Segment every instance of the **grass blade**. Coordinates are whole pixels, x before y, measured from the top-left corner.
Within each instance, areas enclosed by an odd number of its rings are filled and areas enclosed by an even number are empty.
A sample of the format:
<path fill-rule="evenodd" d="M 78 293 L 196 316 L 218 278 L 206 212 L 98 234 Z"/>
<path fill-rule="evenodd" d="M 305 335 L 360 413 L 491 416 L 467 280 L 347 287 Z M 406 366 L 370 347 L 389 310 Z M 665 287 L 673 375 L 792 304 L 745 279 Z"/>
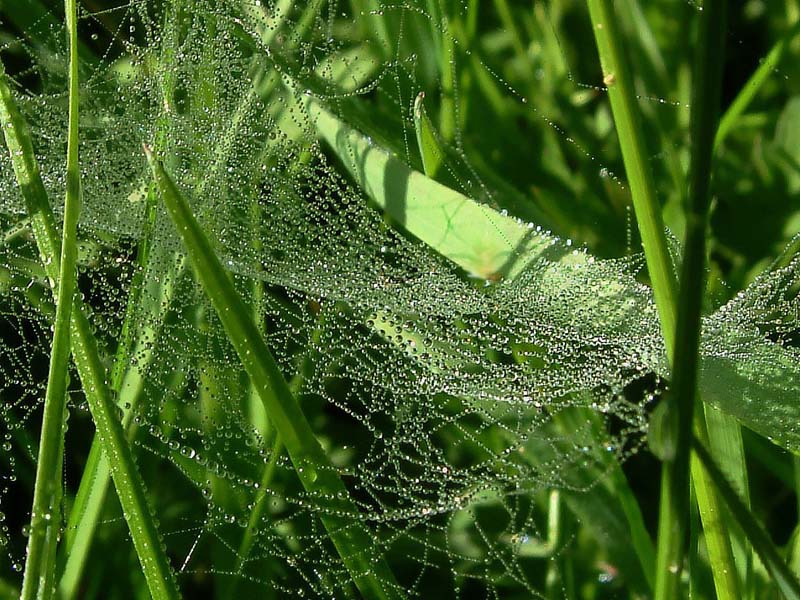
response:
<path fill-rule="evenodd" d="M 148 504 L 145 490 L 123 432 L 116 408 L 106 382 L 108 378 L 91 327 L 84 313 L 81 299 L 76 295 L 71 318 L 71 337 L 73 356 L 104 452 L 112 461 L 112 475 L 128 526 L 152 596 L 158 600 L 180 598 L 179 593 Z M 55 220 L 40 174 L 27 125 L 17 107 L 7 83 L 4 69 L 0 68 L 0 119 L 16 177 L 22 192 L 42 262 L 53 282 L 59 278 L 55 260 L 60 253 L 60 241 L 56 233 Z"/>
<path fill-rule="evenodd" d="M 320 135 L 334 150 L 362 189 L 410 233 L 473 275 L 485 279 L 514 278 L 530 260 L 552 247 L 552 238 L 507 215 L 503 215 L 447 187 L 412 169 L 392 154 L 377 146 L 359 132 L 346 124 L 321 105 L 315 97 L 303 95 L 306 111 Z"/>
<path fill-rule="evenodd" d="M 329 462 L 251 317 L 250 312 L 238 294 L 187 203 L 161 165 L 146 148 L 157 186 L 195 268 L 198 278 L 216 311 L 253 385 L 258 391 L 271 422 L 284 444 L 305 489 L 323 504 L 321 519 L 357 587 L 366 598 L 395 598 L 403 596 L 388 565 L 378 554 L 370 534 L 358 521 L 358 512 L 335 468 Z"/>
<path fill-rule="evenodd" d="M 415 100 L 413 112 L 413 116 L 417 142 L 422 160 L 424 172 L 430 179 L 435 179 L 438 172 L 442 165 L 444 155 L 440 145 L 438 142 L 437 135 L 424 107 L 424 92 L 420 92 Z"/>
<path fill-rule="evenodd" d="M 692 93 L 691 134 L 692 142 L 684 255 L 681 272 L 673 364 L 672 399 L 677 415 L 676 445 L 677 451 L 674 460 L 665 464 L 664 475 L 671 478 L 669 490 L 673 495 L 666 500 L 677 514 L 688 514 L 688 485 L 690 473 L 690 448 L 692 423 L 696 434 L 705 441 L 709 436 L 702 408 L 696 401 L 697 396 L 702 310 L 705 286 L 706 232 L 711 196 L 711 165 L 721 97 L 722 77 L 727 0 L 708 0 L 699 14 L 700 25 L 694 64 Z M 703 524 L 718 598 L 741 598 L 740 585 L 727 529 L 723 524 L 721 508 L 715 492 L 702 472 L 695 467 L 692 471 L 700 514 Z M 661 568 L 658 574 L 656 598 L 673 597 L 678 588 L 677 578 L 669 566 L 683 563 L 687 523 L 682 519 L 672 525 L 666 533 L 671 536 L 660 549 Z"/>
<path fill-rule="evenodd" d="M 77 11 L 76 0 L 65 0 L 65 7 L 69 47 L 69 83 L 66 191 L 56 298 L 56 312 L 38 459 L 29 537 L 21 597 L 26 600 L 36 598 L 51 598 L 54 592 L 56 572 L 55 564 L 56 550 L 61 522 L 62 469 L 64 445 L 64 425 L 67 408 L 67 391 L 70 354 L 70 321 L 76 285 L 77 241 L 77 225 L 80 212 L 80 168 L 78 160 L 79 114 L 78 92 Z"/>
<path fill-rule="evenodd" d="M 670 355 L 673 347 L 676 318 L 676 283 L 667 246 L 664 225 L 649 160 L 650 155 L 645 146 L 633 82 L 611 0 L 587 0 L 603 73 L 603 79 L 611 106 L 641 237 L 649 274 L 667 348 Z"/>
<path fill-rule="evenodd" d="M 781 60 L 787 47 L 800 32 L 800 23 L 797 23 L 775 44 L 741 89 L 722 117 L 720 121 L 715 140 L 715 149 L 719 149 L 724 143 L 736 124 L 738 120 L 750 105 L 764 84 L 774 72 Z"/>
<path fill-rule="evenodd" d="M 724 499 L 730 511 L 737 521 L 741 525 L 765 567 L 772 577 L 784 597 L 790 600 L 800 600 L 800 584 L 779 553 L 765 531 L 755 520 L 749 510 L 739 497 L 718 466 L 701 440 L 694 438 L 693 443 L 693 450 L 704 468 Z"/>

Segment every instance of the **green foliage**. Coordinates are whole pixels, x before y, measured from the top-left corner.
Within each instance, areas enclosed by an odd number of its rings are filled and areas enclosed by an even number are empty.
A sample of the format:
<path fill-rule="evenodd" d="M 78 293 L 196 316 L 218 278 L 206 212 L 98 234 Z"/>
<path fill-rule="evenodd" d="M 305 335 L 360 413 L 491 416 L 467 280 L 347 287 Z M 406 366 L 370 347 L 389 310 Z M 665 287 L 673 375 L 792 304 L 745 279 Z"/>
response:
<path fill-rule="evenodd" d="M 16 597 L 38 585 L 65 598 L 194 597 L 417 597 L 570 598 L 653 597 L 668 542 L 656 533 L 660 462 L 682 465 L 665 479 L 665 500 L 688 499 L 688 428 L 675 425 L 698 390 L 692 478 L 698 510 L 682 560 L 688 508 L 662 513 L 662 523 L 676 525 L 672 596 L 757 598 L 794 593 L 799 536 L 786 531 L 796 486 L 798 359 L 797 59 L 800 3 L 746 1 L 727 26 L 721 126 L 714 138 L 713 94 L 699 92 L 724 65 L 687 45 L 704 19 L 697 2 L 576 0 L 468 2 L 353 0 L 346 3 L 185 0 L 79 1 L 71 28 L 55 0 L 0 3 L 3 128 L 9 152 L 0 161 L 0 596 Z M 51 521 L 40 529 L 30 505 L 47 490 Z M 683 263 L 696 279 L 678 298 L 676 265 Z M 712 200 L 707 223 L 705 206 L 686 212 L 698 197 Z M 80 216 L 74 202 L 78 173 L 83 187 Z M 145 141 L 157 158 L 148 166 L 140 148 Z M 691 342 L 673 356 L 671 336 Z M 77 380 L 68 373 L 68 336 Z"/>

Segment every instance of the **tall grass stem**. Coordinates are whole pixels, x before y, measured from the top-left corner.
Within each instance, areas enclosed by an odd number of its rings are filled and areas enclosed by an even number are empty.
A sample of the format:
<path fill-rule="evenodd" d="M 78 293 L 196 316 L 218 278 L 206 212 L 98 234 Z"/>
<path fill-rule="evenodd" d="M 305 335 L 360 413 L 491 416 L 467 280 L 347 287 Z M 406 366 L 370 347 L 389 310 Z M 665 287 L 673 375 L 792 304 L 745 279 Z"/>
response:
<path fill-rule="evenodd" d="M 70 349 L 70 322 L 76 283 L 77 241 L 77 225 L 80 212 L 80 169 L 78 159 L 79 127 L 79 101 L 77 11 L 76 0 L 65 0 L 66 25 L 69 53 L 68 131 L 67 138 L 66 189 L 58 277 L 50 283 L 56 287 L 56 312 L 38 457 L 29 537 L 21 597 L 25 600 L 36 598 L 45 599 L 52 598 L 55 588 L 55 560 L 61 522 L 62 471 Z"/>
<path fill-rule="evenodd" d="M 76 295 L 71 316 L 71 342 L 74 360 L 104 452 L 113 466 L 112 476 L 128 527 L 152 597 L 158 600 L 174 600 L 180 596 L 149 506 L 146 493 L 120 422 L 119 413 L 107 384 L 108 376 L 89 322 L 85 315 L 80 296 Z M 55 282 L 59 279 L 57 258 L 60 254 L 60 239 L 56 232 L 55 218 L 42 179 L 34 151 L 29 129 L 11 93 L 4 68 L 0 64 L 0 121 L 16 178 L 22 193 L 42 263 L 48 276 Z"/>
<path fill-rule="evenodd" d="M 656 304 L 668 353 L 673 349 L 676 318 L 676 281 L 666 241 L 665 228 L 649 160 L 650 154 L 646 148 L 634 85 L 612 0 L 587 0 L 603 75 L 603 83 L 606 87 L 613 114 L 638 225 L 640 231 Z"/>

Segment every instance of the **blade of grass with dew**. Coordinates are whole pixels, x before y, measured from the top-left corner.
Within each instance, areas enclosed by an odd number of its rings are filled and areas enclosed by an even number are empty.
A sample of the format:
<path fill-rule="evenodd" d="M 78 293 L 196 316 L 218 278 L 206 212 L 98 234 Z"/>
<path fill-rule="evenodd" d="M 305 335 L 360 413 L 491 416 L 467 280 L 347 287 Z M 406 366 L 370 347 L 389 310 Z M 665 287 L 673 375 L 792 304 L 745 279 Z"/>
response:
<path fill-rule="evenodd" d="M 332 147 L 361 188 L 380 206 L 389 212 L 408 231 L 473 275 L 486 279 L 495 279 L 514 276 L 539 252 L 545 251 L 551 244 L 551 239 L 512 217 L 502 215 L 411 169 L 404 163 L 372 142 L 329 112 L 312 96 L 304 96 L 305 108 L 319 134 Z"/>
<path fill-rule="evenodd" d="M 710 439 L 709 430 L 714 433 L 715 449 L 732 452 L 726 455 L 729 468 L 742 483 L 741 488 L 747 488 L 741 434 L 736 424 L 716 415 L 712 406 L 705 409 L 697 402 L 702 310 L 705 289 L 706 233 L 711 196 L 712 163 L 714 144 L 720 109 L 727 5 L 727 0 L 708 0 L 698 15 L 700 22 L 694 60 L 690 124 L 692 141 L 689 176 L 688 203 L 686 211 L 686 237 L 683 250 L 673 364 L 672 392 L 677 414 L 676 454 L 672 466 L 674 492 L 681 495 L 672 499 L 673 506 L 688 507 L 688 496 L 681 492 L 680 485 L 687 484 L 691 473 L 705 536 L 716 591 L 719 598 L 741 599 L 749 577 L 749 559 L 745 540 L 737 539 L 734 529 L 720 526 L 724 518 L 716 493 L 705 474 L 690 457 L 692 422 L 695 432 L 706 441 Z M 663 554 L 668 564 L 680 564 L 683 559 L 682 541 L 676 540 L 676 545 Z M 665 592 L 669 592 L 677 584 L 671 574 L 662 572 Z M 740 548 L 740 565 L 736 565 L 733 553 L 734 546 Z M 679 532 L 685 536 L 686 528 Z"/>
<path fill-rule="evenodd" d="M 70 361 L 70 325 L 73 301 L 77 284 L 77 224 L 79 219 L 81 198 L 80 168 L 78 160 L 79 94 L 77 40 L 77 11 L 76 0 L 65 0 L 66 25 L 68 34 L 69 56 L 68 127 L 67 138 L 66 187 L 58 278 L 52 283 L 57 285 L 55 321 L 38 457 L 29 535 L 21 596 L 25 600 L 36 598 L 48 599 L 53 596 L 56 577 L 56 550 L 61 524 L 62 473 L 65 423 L 67 410 L 68 373 Z"/>
<path fill-rule="evenodd" d="M 785 562 L 764 530 L 753 517 L 750 511 L 739 497 L 733 487 L 727 480 L 706 447 L 703 441 L 695 437 L 692 444 L 692 449 L 715 486 L 719 491 L 732 515 L 742 525 L 748 539 L 783 596 L 790 600 L 800 600 L 800 583 Z"/>
<path fill-rule="evenodd" d="M 728 479 L 735 485 L 737 493 L 741 496 L 749 509 L 750 506 L 749 477 L 741 428 L 733 416 L 726 414 L 708 403 L 702 403 L 702 411 L 709 434 L 709 447 L 714 456 L 720 457 L 717 461 L 723 469 Z M 754 581 L 752 548 L 738 524 L 731 524 L 729 529 L 733 558 L 737 567 L 743 600 L 752 597 Z M 696 480 L 708 478 L 698 473 Z M 697 469 L 693 462 L 691 469 Z M 713 515 L 707 515 L 707 519 Z"/>
<path fill-rule="evenodd" d="M 442 31 L 440 36 L 441 44 L 440 51 L 441 95 L 439 115 L 439 130 L 443 140 L 448 143 L 454 142 L 458 122 L 456 100 L 456 84 L 455 39 L 450 24 L 450 20 L 447 12 L 448 2 L 440 2 L 444 10 L 441 22 Z"/>
<path fill-rule="evenodd" d="M 667 248 L 664 225 L 646 150 L 632 79 L 612 2 L 608 0 L 587 0 L 598 52 L 619 139 L 649 273 L 670 363 L 674 360 L 677 307 L 675 278 Z M 656 570 L 656 598 L 673 598 L 678 592 L 679 578 L 684 554 L 688 512 L 688 447 L 677 445 L 677 457 L 663 462 L 659 539 Z M 712 558 L 716 565 L 714 572 L 726 586 L 735 585 L 735 567 L 729 548 L 729 537 L 724 522 L 706 523 L 706 537 L 714 539 L 710 546 L 721 551 Z M 711 515 L 719 513 L 719 502 L 708 484 L 700 488 L 709 492 L 697 496 L 702 514 Z"/>
<path fill-rule="evenodd" d="M 325 504 L 320 517 L 357 587 L 367 599 L 403 597 L 388 565 L 380 555 L 376 556 L 373 540 L 366 528 L 359 524 L 358 509 L 351 499 L 337 471 L 330 463 L 298 405 L 263 339 L 250 318 L 247 310 L 185 200 L 150 150 L 146 148 L 156 183 L 200 280 L 253 384 L 258 390 L 273 425 L 281 437 L 304 488 Z"/>
<path fill-rule="evenodd" d="M 116 407 L 106 383 L 107 377 L 90 324 L 85 315 L 80 297 L 76 296 L 71 317 L 71 339 L 74 359 L 105 454 L 114 458 L 112 474 L 125 517 L 151 593 L 156 600 L 180 598 L 180 596 L 149 507 L 144 486 L 123 433 Z M 17 107 L 7 83 L 5 71 L 0 64 L 0 120 L 11 158 L 14 171 L 24 198 L 41 259 L 51 279 L 56 282 L 58 275 L 55 259 L 60 253 L 60 243 L 56 233 L 55 220 L 40 174 L 27 125 Z"/>
<path fill-rule="evenodd" d="M 426 0 L 425 2 L 432 43 L 431 51 L 438 62 L 438 69 L 441 74 L 440 80 L 439 126 L 444 138 L 451 141 L 455 131 L 454 77 L 453 76 L 454 68 L 452 64 L 454 49 L 452 34 L 449 29 L 447 10 L 448 4 L 440 0 Z"/>
<path fill-rule="evenodd" d="M 152 346 L 142 340 L 155 339 L 149 326 L 139 333 L 134 344 L 132 333 L 135 318 L 140 306 L 150 254 L 157 204 L 157 196 L 151 186 L 146 196 L 145 223 L 137 245 L 136 271 L 129 288 L 124 319 L 111 374 L 111 389 L 118 398 L 118 404 L 123 410 L 122 425 L 130 440 L 133 433 L 130 429 L 132 413 L 138 405 L 143 383 L 141 375 L 152 357 Z M 77 593 L 110 483 L 111 472 L 107 457 L 103 453 L 99 439 L 95 436 L 87 459 L 67 524 L 65 540 L 59 561 L 62 566 L 59 584 L 59 592 L 63 598 L 73 598 Z M 159 82 L 165 108 L 170 105 L 175 85 L 175 75 L 168 69 Z M 180 42 L 174 28 L 168 28 L 169 34 L 162 60 L 172 63 Z M 167 117 L 163 114 L 159 119 L 157 129 L 158 144 L 166 144 Z M 171 8 L 172 20 L 177 23 L 182 4 L 176 1 Z M 135 348 L 139 353 L 139 366 L 133 367 L 129 361 Z M 163 311 L 170 302 L 160 302 L 157 306 Z M 166 276 L 162 291 L 171 289 Z"/>

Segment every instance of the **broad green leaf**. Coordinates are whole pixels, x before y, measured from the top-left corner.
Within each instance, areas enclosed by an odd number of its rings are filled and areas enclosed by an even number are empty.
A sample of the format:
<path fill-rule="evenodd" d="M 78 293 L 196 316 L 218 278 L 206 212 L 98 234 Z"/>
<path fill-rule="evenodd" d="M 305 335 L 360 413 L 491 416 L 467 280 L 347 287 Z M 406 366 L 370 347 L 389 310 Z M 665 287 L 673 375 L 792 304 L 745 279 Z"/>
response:
<path fill-rule="evenodd" d="M 313 96 L 303 95 L 305 108 L 320 137 L 328 143 L 361 188 L 370 198 L 416 237 L 473 275 L 495 280 L 499 273 L 512 280 L 523 272 L 526 265 L 540 258 L 566 264 L 602 263 L 584 253 L 567 253 L 555 238 L 525 223 L 480 204 L 408 167 L 403 161 L 339 119 Z M 793 452 L 800 452 L 800 406 L 796 402 L 800 377 L 800 362 L 797 351 L 786 344 L 773 342 L 758 329 L 754 320 L 768 314 L 772 301 L 764 298 L 764 294 L 776 294 L 791 284 L 777 281 L 777 277 L 766 274 L 724 307 L 705 319 L 701 360 L 700 389 L 703 399 L 747 426 Z M 585 300 L 597 309 L 619 302 L 619 322 L 644 317 L 623 311 L 625 285 L 610 272 L 600 275 L 604 282 L 591 283 L 593 292 Z M 668 368 L 662 363 L 657 367 L 661 375 L 668 376 Z M 794 271 L 784 271 L 784 278 L 796 276 L 797 266 L 795 262 Z M 582 311 L 581 302 L 574 300 L 573 310 Z M 782 314 L 791 314 L 791 304 L 782 308 Z M 579 317 L 591 321 L 590 310 Z"/>

